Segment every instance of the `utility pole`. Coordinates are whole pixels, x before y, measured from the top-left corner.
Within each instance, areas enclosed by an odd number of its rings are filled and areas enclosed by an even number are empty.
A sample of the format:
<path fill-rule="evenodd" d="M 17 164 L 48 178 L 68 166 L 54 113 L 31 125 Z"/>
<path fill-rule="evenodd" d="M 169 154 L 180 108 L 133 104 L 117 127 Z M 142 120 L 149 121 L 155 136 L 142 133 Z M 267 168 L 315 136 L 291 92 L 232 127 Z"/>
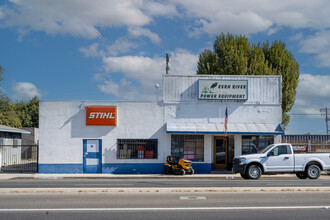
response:
<path fill-rule="evenodd" d="M 321 112 L 325 112 L 325 116 L 326 126 L 326 133 L 328 136 L 329 132 L 329 128 L 328 123 L 330 120 L 330 118 L 328 116 L 328 109 L 326 106 L 325 108 L 320 110 Z"/>
<path fill-rule="evenodd" d="M 166 74 L 168 74 L 170 68 L 169 67 L 169 57 L 167 52 L 166 55 Z"/>

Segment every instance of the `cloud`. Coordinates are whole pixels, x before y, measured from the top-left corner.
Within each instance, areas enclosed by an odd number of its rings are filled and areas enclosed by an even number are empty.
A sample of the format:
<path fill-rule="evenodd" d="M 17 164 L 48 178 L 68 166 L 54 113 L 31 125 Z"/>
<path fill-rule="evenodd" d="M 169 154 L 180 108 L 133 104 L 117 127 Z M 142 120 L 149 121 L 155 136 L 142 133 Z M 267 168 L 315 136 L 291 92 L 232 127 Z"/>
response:
<path fill-rule="evenodd" d="M 320 117 L 320 109 L 326 107 L 330 105 L 330 84 L 325 82 L 330 82 L 330 76 L 326 75 L 318 75 L 304 74 L 300 74 L 299 82 L 297 90 L 296 99 L 295 104 L 293 110 L 293 114 L 297 113 L 297 112 L 301 113 L 310 114 L 316 114 L 314 115 L 310 115 L 310 117 Z"/>
<path fill-rule="evenodd" d="M 163 16 L 168 17 L 180 15 L 179 14 L 177 10 L 175 4 L 166 3 L 166 1 L 164 1 L 164 4 L 163 4 L 159 2 L 147 1 L 144 8 L 147 13 L 151 15 L 159 16 Z"/>
<path fill-rule="evenodd" d="M 137 37 L 146 37 L 150 39 L 153 43 L 158 44 L 162 41 L 158 35 L 159 34 L 154 33 L 149 30 L 145 28 L 137 27 L 130 27 L 128 30 L 130 36 Z"/>
<path fill-rule="evenodd" d="M 209 21 L 203 19 L 199 20 L 202 25 L 202 29 L 207 33 L 211 35 L 217 35 L 222 32 L 229 32 L 233 34 L 247 34 L 256 33 L 264 31 L 268 29 L 272 26 L 272 22 L 269 20 L 263 18 L 257 14 L 249 11 L 238 13 L 240 14 L 229 12 L 224 11 L 217 13 L 217 16 L 211 17 Z M 231 22 L 223 22 L 227 20 Z"/>
<path fill-rule="evenodd" d="M 159 44 L 161 40 L 158 34 L 150 31 L 146 26 L 153 23 L 155 17 L 163 17 L 171 19 L 191 20 L 196 23 L 187 28 L 189 36 L 197 36 L 203 33 L 213 35 L 230 32 L 236 34 L 253 34 L 261 32 L 272 34 L 284 27 L 295 29 L 303 29 L 324 30 L 330 28 L 330 5 L 328 1 L 320 0 L 312 1 L 290 0 L 285 1 L 261 0 L 206 0 L 202 1 L 198 0 L 183 1 L 169 0 L 162 1 L 150 0 L 96 0 L 92 1 L 84 0 L 12 0 L 0 7 L 0 16 L 2 26 L 17 28 L 19 33 L 23 33 L 20 39 L 31 30 L 45 32 L 52 35 L 61 34 L 92 39 L 101 37 L 101 30 L 113 27 L 127 27 L 130 35 L 134 37 L 147 37 L 154 43 Z"/>
<path fill-rule="evenodd" d="M 103 93 L 114 95 L 118 97 L 128 99 L 128 98 L 140 100 L 153 100 L 155 91 L 154 84 L 162 82 L 162 75 L 165 74 L 165 57 L 127 56 L 121 56 L 119 57 L 104 57 L 103 60 L 105 70 L 108 74 L 108 80 L 102 80 L 98 87 Z M 198 55 L 182 49 L 178 49 L 172 52 L 169 52 L 170 60 L 170 74 L 196 74 L 196 68 L 198 57 Z M 122 72 L 123 78 L 119 83 L 111 79 L 113 74 Z M 100 79 L 99 73 L 96 78 Z"/>
<path fill-rule="evenodd" d="M 127 1 L 115 0 L 111 1 L 105 0 L 96 0 L 92 1 L 86 0 L 58 0 L 54 1 L 36 0 L 11 0 L 11 8 L 3 5 L 0 9 L 1 13 L 0 14 L 3 20 L 4 26 L 11 27 L 15 27 L 34 30 L 35 31 L 43 31 L 50 35 L 59 34 L 68 34 L 77 37 L 77 36 L 91 39 L 96 38 L 101 36 L 99 28 L 126 26 L 143 26 L 148 24 L 153 19 L 143 12 L 144 1 Z"/>
<path fill-rule="evenodd" d="M 13 93 L 13 97 L 17 100 L 29 100 L 35 97 L 35 96 L 40 97 L 41 97 L 41 93 L 39 89 L 32 83 L 28 82 L 16 82 L 12 88 Z"/>
<path fill-rule="evenodd" d="M 326 67 L 330 67 L 330 51 L 329 53 L 330 47 L 330 31 L 319 31 L 321 32 L 317 32 L 313 35 L 301 40 L 299 44 L 300 46 L 300 52 L 304 53 L 315 54 L 316 56 L 316 60 L 319 62 L 320 66 Z"/>
<path fill-rule="evenodd" d="M 295 29 L 299 29 L 310 28 L 320 30 L 325 29 L 330 27 L 330 14 L 328 13 L 330 9 L 330 4 L 325 1 L 303 1 L 297 0 L 279 1 L 266 0 L 262 1 L 258 0 L 234 0 L 230 1 L 224 0 L 206 0 L 202 1 L 198 0 L 182 1 L 178 1 L 172 0 L 171 2 L 181 9 L 181 13 L 190 18 L 194 19 L 199 22 L 200 27 L 196 31 L 202 30 L 206 33 L 211 35 L 218 34 L 222 32 L 226 33 L 228 32 L 240 34 L 252 34 L 265 31 L 270 34 L 274 33 L 282 27 L 287 27 Z"/>
<path fill-rule="evenodd" d="M 94 43 L 92 44 L 88 47 L 82 47 L 78 50 L 81 52 L 87 57 L 93 57 L 102 56 L 103 52 L 99 50 L 99 45 L 98 43 Z"/>
<path fill-rule="evenodd" d="M 132 48 L 133 49 L 134 49 L 138 47 L 138 45 L 132 42 L 131 42 L 124 38 L 119 38 L 121 39 L 118 39 L 111 45 L 107 47 L 107 49 L 108 53 L 112 56 L 116 56 L 120 54 L 124 54 L 130 52 Z"/>

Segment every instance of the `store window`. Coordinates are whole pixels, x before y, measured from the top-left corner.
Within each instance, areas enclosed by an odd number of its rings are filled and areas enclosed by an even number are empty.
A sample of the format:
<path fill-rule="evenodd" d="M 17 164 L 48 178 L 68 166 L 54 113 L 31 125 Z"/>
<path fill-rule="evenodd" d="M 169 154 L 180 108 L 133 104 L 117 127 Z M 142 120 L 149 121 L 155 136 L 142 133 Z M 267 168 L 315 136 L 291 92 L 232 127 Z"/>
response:
<path fill-rule="evenodd" d="M 117 159 L 157 159 L 158 155 L 158 140 L 156 139 L 119 139 L 117 140 L 118 146 L 117 155 Z"/>
<path fill-rule="evenodd" d="M 262 150 L 267 146 L 274 143 L 274 137 L 272 136 L 263 136 L 259 135 L 261 136 L 242 136 L 242 154 L 252 154 Z"/>
<path fill-rule="evenodd" d="M 176 158 L 182 158 L 187 159 L 193 161 L 198 161 L 203 162 L 204 160 L 204 136 L 202 135 L 171 135 L 171 155 Z"/>

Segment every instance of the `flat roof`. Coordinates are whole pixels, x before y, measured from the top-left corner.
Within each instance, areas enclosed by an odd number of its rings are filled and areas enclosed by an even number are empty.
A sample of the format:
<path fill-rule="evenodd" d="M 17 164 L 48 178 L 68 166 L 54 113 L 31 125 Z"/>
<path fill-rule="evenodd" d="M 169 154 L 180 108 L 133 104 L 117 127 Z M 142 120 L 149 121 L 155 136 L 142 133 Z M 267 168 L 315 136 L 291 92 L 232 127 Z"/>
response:
<path fill-rule="evenodd" d="M 30 134 L 30 132 L 25 130 L 11 127 L 3 125 L 0 125 L 0 132 L 6 132 L 15 133 Z"/>

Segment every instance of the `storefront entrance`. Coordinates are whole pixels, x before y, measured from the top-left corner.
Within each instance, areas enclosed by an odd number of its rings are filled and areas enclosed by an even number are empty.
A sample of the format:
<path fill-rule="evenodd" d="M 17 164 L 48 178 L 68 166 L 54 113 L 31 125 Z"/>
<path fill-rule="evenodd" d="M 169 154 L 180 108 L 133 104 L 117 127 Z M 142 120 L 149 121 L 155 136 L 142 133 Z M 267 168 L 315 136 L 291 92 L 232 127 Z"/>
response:
<path fill-rule="evenodd" d="M 227 137 L 214 137 L 214 169 L 227 169 L 227 154 L 228 150 Z"/>
<path fill-rule="evenodd" d="M 86 173 L 101 173 L 102 171 L 102 153 L 101 155 L 102 149 L 102 141 L 100 140 L 83 140 L 83 172 Z"/>

